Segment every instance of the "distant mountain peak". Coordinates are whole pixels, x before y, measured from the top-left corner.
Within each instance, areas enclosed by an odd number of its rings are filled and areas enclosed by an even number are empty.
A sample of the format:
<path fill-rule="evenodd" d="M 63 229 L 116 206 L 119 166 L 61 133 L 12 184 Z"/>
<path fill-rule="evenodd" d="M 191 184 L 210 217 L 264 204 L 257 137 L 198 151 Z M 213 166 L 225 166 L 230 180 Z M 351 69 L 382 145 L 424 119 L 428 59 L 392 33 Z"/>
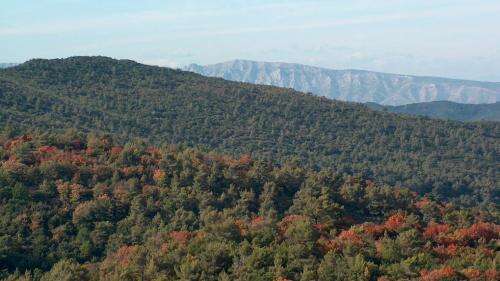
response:
<path fill-rule="evenodd" d="M 238 59 L 206 66 L 194 65 L 188 65 L 184 70 L 192 71 L 206 76 L 219 77 L 229 80 L 291 88 L 304 92 L 310 92 L 316 95 L 340 100 L 358 102 L 373 102 L 386 105 L 400 105 L 423 102 L 430 102 L 440 100 L 462 103 L 478 104 L 483 103 L 494 103 L 500 100 L 500 83 L 492 82 L 484 82 L 436 77 L 427 77 L 384 73 L 362 70 L 349 69 L 343 70 L 337 70 L 299 64 L 279 62 L 261 62 L 241 59 Z"/>

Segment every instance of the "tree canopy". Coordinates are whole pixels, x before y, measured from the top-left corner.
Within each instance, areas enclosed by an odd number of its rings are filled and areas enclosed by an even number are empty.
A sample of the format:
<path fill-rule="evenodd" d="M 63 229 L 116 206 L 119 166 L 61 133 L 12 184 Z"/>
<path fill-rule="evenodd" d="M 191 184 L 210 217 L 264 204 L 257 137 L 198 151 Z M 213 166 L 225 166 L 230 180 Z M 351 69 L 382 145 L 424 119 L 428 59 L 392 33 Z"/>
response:
<path fill-rule="evenodd" d="M 498 280 L 498 243 L 500 236 L 498 209 L 494 203 L 471 207 L 439 201 L 430 194 L 420 195 L 408 189 L 380 184 L 371 180 L 329 169 L 313 170 L 292 161 L 279 166 L 245 155 L 235 157 L 174 145 L 156 147 L 140 141 L 119 145 L 110 136 L 77 133 L 69 131 L 64 134 L 34 134 L 0 138 L 0 278 L 10 280 L 282 280 Z"/>
<path fill-rule="evenodd" d="M 472 205 L 481 202 L 498 202 L 497 170 L 499 149 L 499 122 L 462 123 L 404 116 L 370 110 L 363 106 L 320 98 L 286 89 L 232 82 L 171 69 L 143 65 L 127 60 L 115 60 L 104 57 L 75 57 L 61 60 L 33 60 L 15 67 L 0 70 L 0 124 L 11 131 L 33 130 L 58 132 L 71 128 L 84 132 L 109 133 L 123 143 L 139 137 L 152 144 L 183 144 L 206 151 L 213 150 L 236 157 L 248 153 L 255 159 L 270 160 L 279 165 L 293 159 L 303 166 L 316 170 L 326 168 L 371 179 L 377 183 L 405 187 L 423 194 L 431 192 L 438 200 L 460 200 L 461 204 Z"/>

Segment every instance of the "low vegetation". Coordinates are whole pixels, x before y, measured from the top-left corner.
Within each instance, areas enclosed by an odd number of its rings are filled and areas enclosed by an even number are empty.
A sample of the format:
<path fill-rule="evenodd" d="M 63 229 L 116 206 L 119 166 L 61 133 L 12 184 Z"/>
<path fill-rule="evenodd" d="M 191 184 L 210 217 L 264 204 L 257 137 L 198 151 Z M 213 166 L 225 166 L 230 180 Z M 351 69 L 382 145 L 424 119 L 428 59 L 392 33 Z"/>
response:
<path fill-rule="evenodd" d="M 299 162 L 287 162 L 279 166 L 244 155 L 237 158 L 173 145 L 155 147 L 139 141 L 120 146 L 111 137 L 68 132 L 64 134 L 36 134 L 0 137 L 0 277 L 9 280 L 333 280 L 499 280 L 498 250 L 500 231 L 498 210 L 494 204 L 471 207 L 442 202 L 430 195 L 420 195 L 406 188 L 383 185 L 371 180 L 329 169 L 314 170 L 301 166 Z"/>

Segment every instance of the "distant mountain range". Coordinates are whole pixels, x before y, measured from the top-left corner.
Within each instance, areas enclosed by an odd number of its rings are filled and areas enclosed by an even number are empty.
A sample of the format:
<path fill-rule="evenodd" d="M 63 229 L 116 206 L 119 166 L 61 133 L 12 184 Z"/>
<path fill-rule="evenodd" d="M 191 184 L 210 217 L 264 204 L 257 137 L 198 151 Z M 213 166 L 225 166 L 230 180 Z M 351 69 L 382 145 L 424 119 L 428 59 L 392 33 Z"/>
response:
<path fill-rule="evenodd" d="M 463 104 L 445 101 L 436 101 L 434 102 L 429 102 L 419 103 L 397 106 L 386 106 L 373 103 L 366 103 L 367 107 L 377 110 L 381 110 L 395 113 L 413 115 L 425 116 L 435 118 L 463 121 L 479 121 L 483 120 L 492 121 L 500 121 L 500 101 L 492 104 Z"/>
<path fill-rule="evenodd" d="M 13 63 L 0 63 L 0 70 L 1 68 L 5 68 L 12 67 L 17 65 L 19 64 Z"/>
<path fill-rule="evenodd" d="M 383 73 L 359 70 L 336 70 L 297 64 L 285 63 L 259 62 L 243 60 L 237 60 L 228 62 L 204 66 L 193 64 L 188 66 L 183 69 L 207 76 L 219 77 L 229 80 L 291 88 L 300 91 L 339 100 L 365 103 L 370 102 L 386 105 L 401 105 L 424 102 L 439 101 L 447 101 L 470 104 L 494 103 L 500 101 L 500 82 L 484 82 L 433 77 L 425 77 Z"/>

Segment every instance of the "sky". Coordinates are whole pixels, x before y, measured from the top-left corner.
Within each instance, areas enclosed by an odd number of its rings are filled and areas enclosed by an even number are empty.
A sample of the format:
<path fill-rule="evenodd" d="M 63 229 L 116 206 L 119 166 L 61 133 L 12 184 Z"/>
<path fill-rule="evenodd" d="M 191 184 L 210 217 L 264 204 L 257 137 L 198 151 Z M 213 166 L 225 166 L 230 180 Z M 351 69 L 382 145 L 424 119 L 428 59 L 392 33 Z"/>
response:
<path fill-rule="evenodd" d="M 22 62 L 32 58 L 59 58 L 80 55 L 102 55 L 118 58 L 130 59 L 149 64 L 173 67 L 181 67 L 190 63 L 210 64 L 237 59 L 299 63 L 337 69 L 363 69 L 384 72 L 447 77 L 500 82 L 500 0 L 372 0 L 320 0 L 266 0 L 198 0 L 27 0 L 0 0 L 0 62 Z"/>

